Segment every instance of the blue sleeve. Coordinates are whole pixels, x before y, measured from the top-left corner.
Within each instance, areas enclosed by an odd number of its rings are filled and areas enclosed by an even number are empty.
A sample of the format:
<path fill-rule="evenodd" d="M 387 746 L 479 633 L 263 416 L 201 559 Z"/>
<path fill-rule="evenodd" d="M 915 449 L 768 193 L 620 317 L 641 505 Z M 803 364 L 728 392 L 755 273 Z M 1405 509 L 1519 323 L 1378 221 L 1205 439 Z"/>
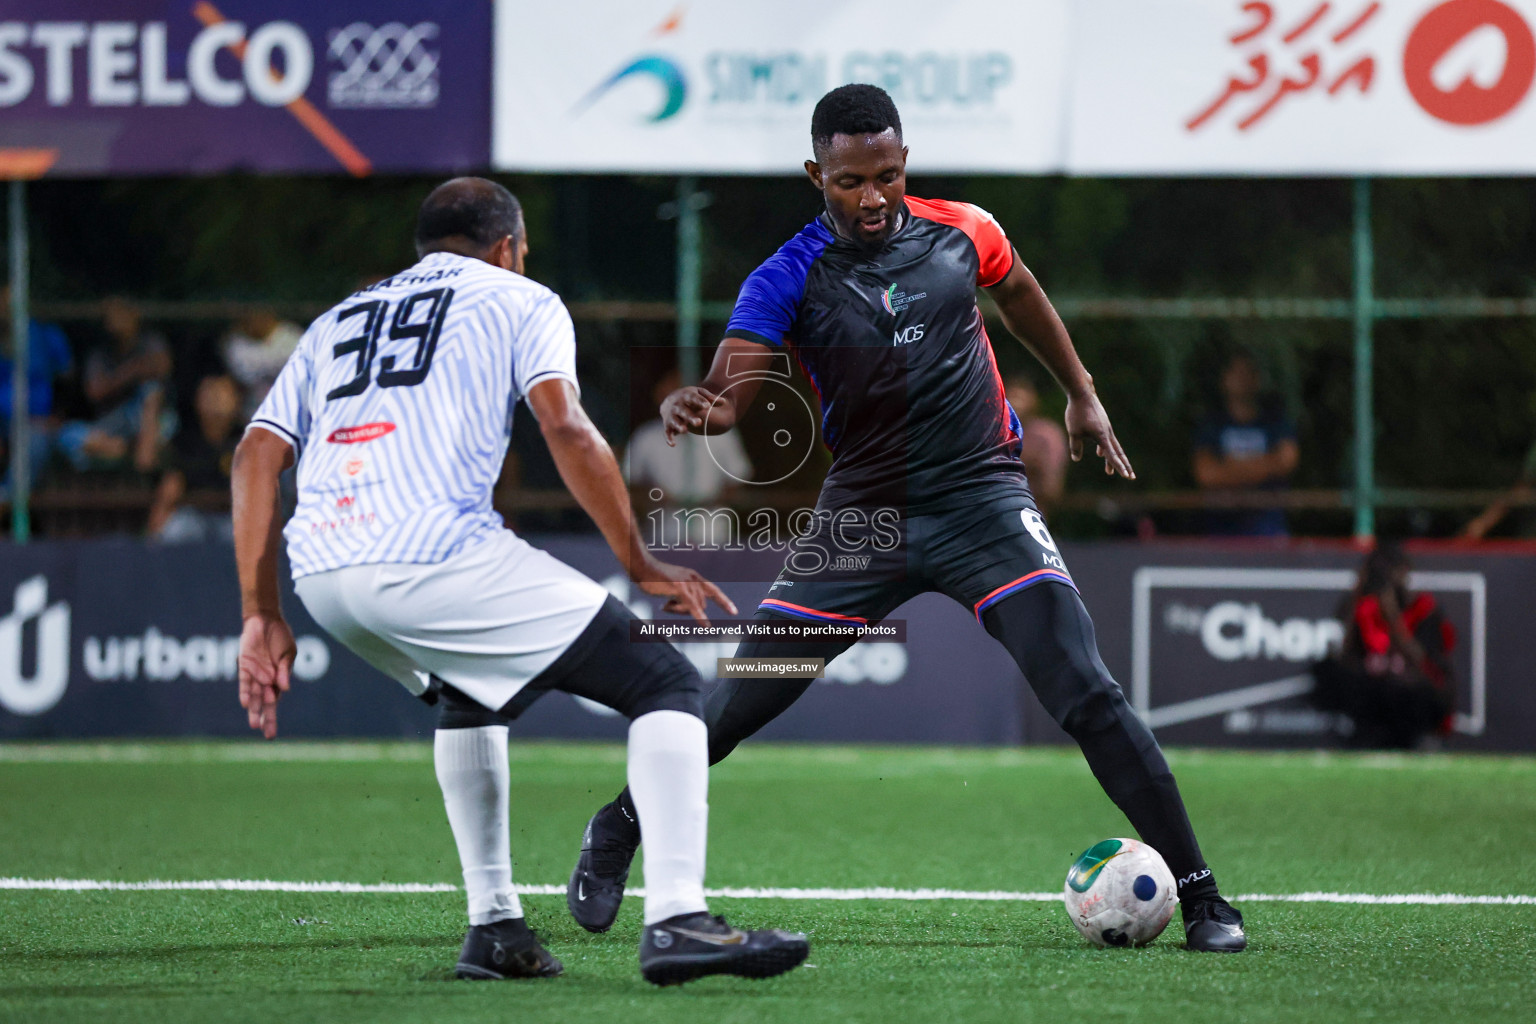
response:
<path fill-rule="evenodd" d="M 742 286 L 726 329 L 726 335 L 773 346 L 781 346 L 792 325 L 803 290 L 803 281 L 798 283 L 770 260 L 753 272 Z"/>
<path fill-rule="evenodd" d="M 743 285 L 727 325 L 726 335 L 773 346 L 782 345 L 794 324 L 810 267 L 832 239 L 829 231 L 817 221 L 813 221 L 752 273 Z"/>

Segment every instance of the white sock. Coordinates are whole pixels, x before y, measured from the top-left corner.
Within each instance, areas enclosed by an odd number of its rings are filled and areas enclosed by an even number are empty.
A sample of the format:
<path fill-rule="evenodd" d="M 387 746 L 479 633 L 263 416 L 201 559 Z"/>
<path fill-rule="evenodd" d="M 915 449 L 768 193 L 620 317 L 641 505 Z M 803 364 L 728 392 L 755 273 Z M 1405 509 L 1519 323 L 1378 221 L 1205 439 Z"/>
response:
<path fill-rule="evenodd" d="M 470 925 L 482 925 L 524 916 L 519 899 L 513 889 L 508 817 L 510 778 L 507 749 L 508 729 L 503 725 L 474 728 L 436 730 L 434 753 L 436 772 L 460 858 L 467 895 Z"/>
<path fill-rule="evenodd" d="M 707 911 L 703 888 L 707 834 L 708 755 L 706 726 L 698 717 L 679 711 L 656 711 L 638 717 L 630 726 L 628 744 L 628 780 L 644 839 L 645 925 L 679 915 Z"/>

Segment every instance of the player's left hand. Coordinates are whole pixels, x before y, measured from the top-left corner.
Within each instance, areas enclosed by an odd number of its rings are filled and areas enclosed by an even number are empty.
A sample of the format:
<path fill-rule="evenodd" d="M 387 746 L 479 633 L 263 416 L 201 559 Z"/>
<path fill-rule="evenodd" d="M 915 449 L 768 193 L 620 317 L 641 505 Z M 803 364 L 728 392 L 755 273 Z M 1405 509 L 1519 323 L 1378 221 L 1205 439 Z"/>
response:
<path fill-rule="evenodd" d="M 291 630 L 282 618 L 256 614 L 245 619 L 240 640 L 238 667 L 239 695 L 241 706 L 247 710 L 249 727 L 261 731 L 266 740 L 275 738 L 277 731 L 276 705 L 281 695 L 289 690 L 292 665 L 296 654 L 296 644 Z"/>
<path fill-rule="evenodd" d="M 1091 392 L 1083 398 L 1069 398 L 1065 414 L 1065 424 L 1069 439 L 1070 456 L 1074 462 L 1081 461 L 1086 445 L 1091 442 L 1095 445 L 1096 454 L 1104 459 L 1105 472 L 1108 476 L 1117 474 L 1128 480 L 1135 480 L 1135 472 L 1116 437 L 1107 415 L 1097 395 Z"/>

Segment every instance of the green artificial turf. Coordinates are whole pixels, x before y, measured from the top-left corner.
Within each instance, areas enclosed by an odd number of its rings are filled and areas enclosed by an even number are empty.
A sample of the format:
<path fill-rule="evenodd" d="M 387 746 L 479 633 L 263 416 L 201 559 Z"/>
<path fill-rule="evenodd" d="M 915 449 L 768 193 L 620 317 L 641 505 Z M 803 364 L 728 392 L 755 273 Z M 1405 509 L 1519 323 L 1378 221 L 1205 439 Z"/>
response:
<path fill-rule="evenodd" d="M 592 937 L 568 920 L 561 896 L 525 897 L 531 922 L 566 965 L 565 977 L 536 983 L 461 983 L 449 977 L 463 929 L 462 895 L 0 891 L 0 1021 L 422 1020 L 807 1021 L 1385 1021 L 1529 1020 L 1536 1001 L 1536 906 L 1246 904 L 1253 947 L 1243 956 L 1198 956 L 1178 949 L 1177 926 L 1147 950 L 1094 950 L 1082 942 L 1057 902 L 713 900 L 736 924 L 798 928 L 812 937 L 809 965 L 766 983 L 716 978 L 658 991 L 639 980 L 635 956 L 640 900 L 629 902 L 612 933 Z M 0 746 L 0 877 L 120 880 L 229 878 L 369 882 L 457 882 L 458 868 L 425 745 Z M 746 746 L 712 773 L 709 885 L 1057 891 L 1075 853 L 1127 827 L 1073 751 Z M 1284 755 L 1180 752 L 1172 757 L 1208 857 L 1227 893 L 1391 893 L 1536 894 L 1536 760 L 1510 758 Z M 514 743 L 512 812 L 515 877 L 520 883 L 563 883 L 586 817 L 623 783 L 622 747 Z"/>

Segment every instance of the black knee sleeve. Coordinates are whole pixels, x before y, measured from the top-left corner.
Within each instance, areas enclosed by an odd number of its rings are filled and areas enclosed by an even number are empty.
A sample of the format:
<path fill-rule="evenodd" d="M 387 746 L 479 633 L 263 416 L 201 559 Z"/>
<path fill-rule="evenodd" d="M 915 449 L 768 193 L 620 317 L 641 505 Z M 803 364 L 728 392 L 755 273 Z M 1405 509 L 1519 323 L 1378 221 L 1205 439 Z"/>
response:
<path fill-rule="evenodd" d="M 437 729 L 466 729 L 508 724 L 508 719 L 497 711 L 486 708 L 453 686 L 434 678 L 434 684 L 438 689 L 437 705 L 439 710 Z"/>
<path fill-rule="evenodd" d="M 639 679 L 629 688 L 632 692 L 617 709 L 632 720 L 648 713 L 667 710 L 683 712 L 704 719 L 703 682 L 697 671 L 682 653 L 670 644 L 651 644 L 660 656 L 649 660 Z"/>
<path fill-rule="evenodd" d="M 501 710 L 513 719 L 547 691 L 556 690 L 593 700 L 620 712 L 631 720 L 653 711 L 674 710 L 704 718 L 702 680 L 687 658 L 671 643 L 635 641 L 629 635 L 633 612 L 610 596 L 585 630 L 562 655 Z"/>

